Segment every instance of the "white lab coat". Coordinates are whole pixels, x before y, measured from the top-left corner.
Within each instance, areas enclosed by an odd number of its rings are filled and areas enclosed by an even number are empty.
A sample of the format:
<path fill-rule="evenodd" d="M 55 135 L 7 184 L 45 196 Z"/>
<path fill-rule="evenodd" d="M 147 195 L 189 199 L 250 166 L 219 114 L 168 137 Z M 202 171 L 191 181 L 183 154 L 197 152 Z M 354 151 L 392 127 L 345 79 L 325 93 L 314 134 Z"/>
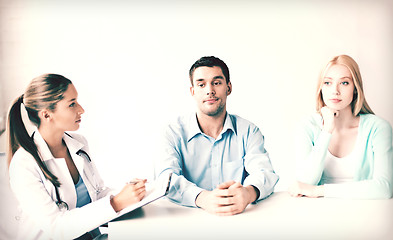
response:
<path fill-rule="evenodd" d="M 38 148 L 41 158 L 49 169 L 59 180 L 62 185 L 58 188 L 61 200 L 68 204 L 70 210 L 61 212 L 56 204 L 57 200 L 55 188 L 53 184 L 48 180 L 44 176 L 31 154 L 21 148 L 16 152 L 11 162 L 9 170 L 11 188 L 15 195 L 19 203 L 19 223 L 18 239 L 72 239 L 78 237 L 86 232 L 90 231 L 118 216 L 110 204 L 111 189 L 105 187 L 103 181 L 99 175 L 93 162 L 90 162 L 87 157 L 76 155 L 77 151 L 81 149 L 89 154 L 87 143 L 84 137 L 74 133 L 69 135 L 64 134 L 63 138 L 69 150 L 71 156 L 86 186 L 92 202 L 80 208 L 76 208 L 77 197 L 75 187 L 64 158 L 54 158 L 42 136 L 36 131 L 34 135 L 34 141 Z"/>

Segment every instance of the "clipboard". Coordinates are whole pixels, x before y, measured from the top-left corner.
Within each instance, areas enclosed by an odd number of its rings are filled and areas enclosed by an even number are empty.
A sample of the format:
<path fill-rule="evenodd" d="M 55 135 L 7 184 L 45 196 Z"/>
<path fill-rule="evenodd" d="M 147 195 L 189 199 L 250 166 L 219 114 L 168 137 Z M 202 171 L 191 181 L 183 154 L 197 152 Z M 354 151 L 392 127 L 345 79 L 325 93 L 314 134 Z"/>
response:
<path fill-rule="evenodd" d="M 161 176 L 150 185 L 146 187 L 146 194 L 144 198 L 139 202 L 131 205 L 125 208 L 119 212 L 116 218 L 111 221 L 115 220 L 123 215 L 142 207 L 163 197 L 168 194 L 170 186 L 171 179 L 172 173 L 168 173 L 170 174 L 165 174 Z"/>

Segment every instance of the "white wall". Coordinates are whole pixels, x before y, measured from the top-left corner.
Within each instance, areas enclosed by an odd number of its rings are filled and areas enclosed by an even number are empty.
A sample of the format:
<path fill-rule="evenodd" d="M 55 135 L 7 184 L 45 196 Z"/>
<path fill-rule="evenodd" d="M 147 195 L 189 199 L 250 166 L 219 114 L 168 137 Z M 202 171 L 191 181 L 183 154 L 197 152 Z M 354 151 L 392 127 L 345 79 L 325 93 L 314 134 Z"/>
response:
<path fill-rule="evenodd" d="M 293 175 L 294 165 L 292 150 L 294 136 L 293 129 L 300 118 L 314 111 L 314 94 L 317 76 L 320 69 L 331 57 L 340 54 L 349 54 L 359 63 L 364 81 L 366 98 L 376 114 L 386 119 L 393 125 L 392 99 L 393 27 L 393 4 L 389 1 L 376 0 L 364 1 L 271 1 L 200 1 L 196 4 L 189 1 L 110 1 L 106 4 L 95 1 L 24 1 L 0 0 L 0 92 L 0 112 L 4 113 L 12 100 L 21 94 L 28 83 L 33 77 L 49 72 L 62 74 L 71 79 L 78 89 L 81 103 L 86 110 L 80 130 L 89 140 L 93 156 L 105 179 L 111 184 L 123 183 L 133 177 L 152 177 L 153 160 L 160 158 L 156 151 L 161 129 L 168 120 L 194 109 L 194 103 L 189 93 L 188 69 L 195 60 L 204 55 L 214 55 L 224 60 L 230 68 L 233 87 L 233 92 L 228 101 L 228 111 L 249 119 L 259 126 L 266 138 L 266 148 L 270 153 L 273 165 L 281 179 L 276 189 L 285 190 Z M 5 150 L 4 134 L 0 142 L 0 152 Z"/>

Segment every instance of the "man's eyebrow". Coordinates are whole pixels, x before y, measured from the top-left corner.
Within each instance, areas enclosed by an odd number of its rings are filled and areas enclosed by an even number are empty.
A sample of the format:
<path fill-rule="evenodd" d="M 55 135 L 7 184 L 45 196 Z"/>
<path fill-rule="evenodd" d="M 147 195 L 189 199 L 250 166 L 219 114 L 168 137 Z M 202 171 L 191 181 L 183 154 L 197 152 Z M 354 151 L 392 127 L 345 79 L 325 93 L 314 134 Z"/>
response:
<path fill-rule="evenodd" d="M 213 80 L 220 79 L 222 79 L 223 81 L 224 77 L 219 75 L 214 77 L 213 76 Z M 201 82 L 206 80 L 202 78 L 201 78 L 200 79 L 196 79 L 195 82 Z"/>
<path fill-rule="evenodd" d="M 73 98 L 67 101 L 71 102 L 77 100 L 75 99 L 77 98 Z"/>

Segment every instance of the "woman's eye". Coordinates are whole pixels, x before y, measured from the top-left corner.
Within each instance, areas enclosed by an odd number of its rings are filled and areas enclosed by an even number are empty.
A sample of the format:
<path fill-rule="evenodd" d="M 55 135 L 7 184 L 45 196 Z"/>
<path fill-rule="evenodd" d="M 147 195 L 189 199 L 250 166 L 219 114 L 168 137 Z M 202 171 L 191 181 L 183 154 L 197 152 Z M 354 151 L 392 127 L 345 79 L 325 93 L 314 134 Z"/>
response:
<path fill-rule="evenodd" d="M 68 106 L 70 107 L 74 107 L 75 105 L 75 103 L 72 103 Z"/>
<path fill-rule="evenodd" d="M 325 80 L 324 85 L 330 85 L 330 82 L 326 81 Z"/>
<path fill-rule="evenodd" d="M 342 82 L 342 85 L 348 85 L 350 83 L 348 82 L 344 81 L 346 82 Z"/>

